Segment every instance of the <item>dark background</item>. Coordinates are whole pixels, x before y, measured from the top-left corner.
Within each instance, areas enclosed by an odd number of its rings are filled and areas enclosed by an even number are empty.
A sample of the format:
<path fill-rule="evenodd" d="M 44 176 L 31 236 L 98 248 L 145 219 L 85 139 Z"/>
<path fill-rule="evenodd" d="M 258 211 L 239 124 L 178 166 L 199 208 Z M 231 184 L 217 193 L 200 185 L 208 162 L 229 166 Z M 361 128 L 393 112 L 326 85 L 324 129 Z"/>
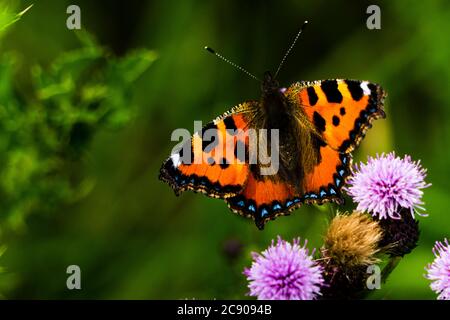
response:
<path fill-rule="evenodd" d="M 450 112 L 448 87 L 450 76 L 448 31 L 450 24 L 450 7 L 448 1 L 229 1 L 39 1 L 0 37 L 1 70 L 13 70 L 0 77 L 0 106 L 14 106 L 0 114 L 1 136 L 0 243 L 6 250 L 0 260 L 0 293 L 6 298 L 122 298 L 127 299 L 244 298 L 247 290 L 242 268 L 250 265 L 250 251 L 264 249 L 277 234 L 288 240 L 298 236 L 309 239 L 309 247 L 320 248 L 328 220 L 337 206 L 302 207 L 292 215 L 269 223 L 262 233 L 251 222 L 229 212 L 224 202 L 188 192 L 177 198 L 169 187 L 157 179 L 159 167 L 174 145 L 169 136 L 175 128 L 193 129 L 193 120 L 209 121 L 241 101 L 259 98 L 260 90 L 258 83 L 203 51 L 206 44 L 260 77 L 265 70 L 274 70 L 305 19 L 310 22 L 278 77 L 285 86 L 295 81 L 340 78 L 368 80 L 381 84 L 388 93 L 386 105 L 387 118 L 376 122 L 355 154 L 355 162 L 382 152 L 396 151 L 399 155 L 409 154 L 429 170 L 427 181 L 434 185 L 424 192 L 428 217 L 420 218 L 421 236 L 418 248 L 402 260 L 387 282 L 371 298 L 398 299 L 431 299 L 435 297 L 423 275 L 425 265 L 433 259 L 431 248 L 434 242 L 449 236 L 450 217 L 448 213 Z M 61 87 L 75 79 L 74 71 L 59 74 L 58 68 L 65 69 L 73 54 L 80 60 L 80 48 L 87 47 L 86 32 L 96 39 L 91 48 L 103 48 L 102 58 L 97 59 L 85 77 L 79 79 L 62 94 L 43 98 L 45 92 L 61 88 L 50 85 L 56 79 Z M 92 91 L 101 96 L 105 86 L 109 91 L 98 104 L 109 112 L 114 109 L 115 117 L 91 119 L 97 105 L 86 101 L 86 110 L 79 114 L 77 96 L 85 97 L 82 84 L 96 78 Z M 147 63 L 122 94 L 122 82 L 130 68 L 119 63 L 132 53 L 144 49 Z M 82 32 L 66 29 L 66 8 L 71 3 L 81 7 Z M 73 263 L 82 269 L 82 291 L 66 289 L 66 267 Z M 366 9 L 372 3 L 381 7 L 381 30 L 368 30 Z M 17 13 L 27 7 L 31 1 L 3 1 Z M 49 114 L 44 126 L 35 121 L 28 136 L 31 114 Z M 40 72 L 54 76 L 42 85 L 33 78 Z M 47 161 L 59 163 L 58 170 L 41 169 Z M 54 138 L 56 148 L 49 150 L 48 136 Z M 54 67 L 62 56 L 65 66 Z M 19 109 L 23 122 L 12 114 Z M 354 208 L 349 198 L 346 209 Z M 113 70 L 105 76 L 99 70 Z M 5 133 L 12 125 L 14 134 Z"/>

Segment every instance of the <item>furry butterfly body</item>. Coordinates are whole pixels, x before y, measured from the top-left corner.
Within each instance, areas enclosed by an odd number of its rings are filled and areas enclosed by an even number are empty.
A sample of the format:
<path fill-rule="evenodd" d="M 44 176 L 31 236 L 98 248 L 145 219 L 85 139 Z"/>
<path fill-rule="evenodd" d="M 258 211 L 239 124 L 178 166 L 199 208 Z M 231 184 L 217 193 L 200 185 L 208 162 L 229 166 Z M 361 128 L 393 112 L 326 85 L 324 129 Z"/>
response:
<path fill-rule="evenodd" d="M 198 133 L 194 134 L 189 142 L 190 155 L 187 162 L 181 150 L 174 153 L 163 163 L 160 172 L 160 179 L 170 185 L 178 194 L 186 190 L 201 192 L 209 196 L 223 199 L 232 211 L 254 220 L 258 228 L 262 229 L 267 221 L 272 220 L 281 215 L 286 215 L 303 204 L 321 204 L 331 201 L 341 204 L 343 201 L 341 192 L 351 164 L 351 153 L 359 144 L 374 119 L 385 117 L 383 106 L 385 93 L 380 86 L 366 81 L 333 79 L 320 81 L 295 83 L 286 89 L 280 87 L 270 73 L 266 71 L 262 84 L 262 95 L 259 101 L 248 101 L 240 104 L 208 124 L 203 129 L 217 129 L 215 149 L 206 144 Z M 251 129 L 278 130 L 278 142 L 279 166 L 277 171 L 269 175 L 260 173 L 264 165 L 257 161 L 252 163 L 247 151 L 243 157 L 240 148 L 248 150 L 252 141 L 244 135 L 236 135 L 230 139 L 228 131 L 238 129 L 245 131 Z M 200 163 L 193 161 L 195 157 L 208 160 Z M 273 139 L 269 134 L 267 140 Z M 266 146 L 271 144 L 268 140 Z"/>

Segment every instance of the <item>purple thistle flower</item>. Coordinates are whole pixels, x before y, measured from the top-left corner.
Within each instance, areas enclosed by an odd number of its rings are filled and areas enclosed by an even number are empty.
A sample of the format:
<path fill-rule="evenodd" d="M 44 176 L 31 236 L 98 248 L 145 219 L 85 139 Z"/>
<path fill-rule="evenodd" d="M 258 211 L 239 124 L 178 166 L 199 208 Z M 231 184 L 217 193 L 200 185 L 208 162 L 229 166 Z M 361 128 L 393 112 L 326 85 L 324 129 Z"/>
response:
<path fill-rule="evenodd" d="M 294 239 L 292 244 L 283 240 L 278 236 L 276 246 L 273 240 L 271 246 L 260 254 L 253 252 L 252 255 L 254 260 L 250 268 L 246 268 L 243 273 L 246 275 L 249 282 L 250 296 L 255 296 L 261 300 L 311 300 L 320 294 L 320 289 L 324 282 L 322 275 L 322 267 L 316 263 L 306 247 L 307 242 L 306 240 L 304 246 L 300 246 L 300 238 Z"/>
<path fill-rule="evenodd" d="M 367 164 L 361 163 L 359 166 L 355 165 L 355 171 L 348 181 L 348 186 L 344 188 L 354 201 L 358 203 L 357 210 L 369 212 L 374 216 L 378 215 L 379 219 L 388 218 L 401 219 L 400 209 L 403 208 L 409 209 L 414 218 L 414 213 L 420 214 L 417 209 L 424 210 L 422 201 L 423 189 L 432 185 L 425 182 L 426 170 L 420 165 L 420 161 L 415 162 L 411 161 L 411 157 L 407 155 L 402 159 L 392 152 L 387 155 L 383 154 L 374 158 L 369 157 Z"/>
<path fill-rule="evenodd" d="M 436 292 L 439 300 L 450 300 L 450 248 L 448 240 L 444 238 L 444 242 L 440 242 L 436 241 L 436 243 L 432 251 L 435 256 L 433 263 L 428 265 L 425 269 L 427 271 L 426 278 L 432 281 L 430 286 L 432 290 Z"/>

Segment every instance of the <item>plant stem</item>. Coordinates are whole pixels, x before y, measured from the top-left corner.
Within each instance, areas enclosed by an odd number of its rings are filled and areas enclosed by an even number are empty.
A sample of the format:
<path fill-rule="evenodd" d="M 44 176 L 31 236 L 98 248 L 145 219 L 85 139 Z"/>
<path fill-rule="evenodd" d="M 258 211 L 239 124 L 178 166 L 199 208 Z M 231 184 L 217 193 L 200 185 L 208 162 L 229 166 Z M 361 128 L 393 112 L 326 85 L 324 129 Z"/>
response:
<path fill-rule="evenodd" d="M 397 256 L 395 257 L 390 258 L 388 263 L 383 269 L 381 275 L 382 283 L 385 283 L 388 277 L 391 273 L 397 266 L 401 259 L 401 257 Z"/>

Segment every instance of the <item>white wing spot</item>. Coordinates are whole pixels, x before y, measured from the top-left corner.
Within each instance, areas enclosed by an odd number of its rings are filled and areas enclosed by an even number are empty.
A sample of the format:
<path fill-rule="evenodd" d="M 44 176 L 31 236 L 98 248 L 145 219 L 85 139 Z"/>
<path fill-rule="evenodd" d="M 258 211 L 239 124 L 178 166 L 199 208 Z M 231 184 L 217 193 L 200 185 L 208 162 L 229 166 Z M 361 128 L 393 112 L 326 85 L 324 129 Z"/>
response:
<path fill-rule="evenodd" d="M 367 81 L 363 81 L 360 85 L 360 86 L 363 91 L 364 95 L 370 95 L 371 93 L 371 91 L 368 86 L 368 82 Z"/>
<path fill-rule="evenodd" d="M 173 164 L 174 168 L 177 168 L 180 164 L 180 155 L 179 153 L 176 153 L 172 154 L 170 158 L 172 159 Z"/>

